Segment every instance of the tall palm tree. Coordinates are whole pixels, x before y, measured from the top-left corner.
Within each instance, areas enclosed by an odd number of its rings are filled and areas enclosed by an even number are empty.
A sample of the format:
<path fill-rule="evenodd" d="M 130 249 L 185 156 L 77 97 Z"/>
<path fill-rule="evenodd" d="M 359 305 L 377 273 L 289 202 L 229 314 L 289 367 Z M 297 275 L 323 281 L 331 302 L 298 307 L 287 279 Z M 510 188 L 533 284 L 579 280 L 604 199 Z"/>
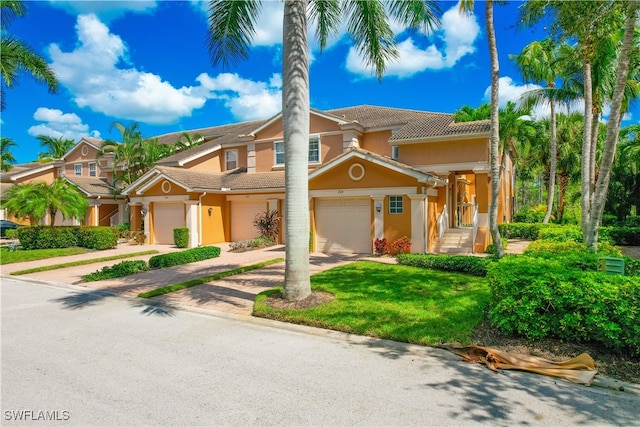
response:
<path fill-rule="evenodd" d="M 580 137 L 583 133 L 584 120 L 581 113 L 573 113 L 569 115 L 561 114 L 557 116 L 557 157 L 558 193 L 557 221 L 562 224 L 566 202 L 566 196 L 567 190 L 571 182 L 580 180 L 580 166 L 581 162 L 580 147 Z"/>
<path fill-rule="evenodd" d="M 530 99 L 536 104 L 548 102 L 550 109 L 550 163 L 547 208 L 543 222 L 548 223 L 551 216 L 555 191 L 555 183 L 557 156 L 556 103 L 554 97 L 555 81 L 560 75 L 561 70 L 557 57 L 557 49 L 552 40 L 546 39 L 541 41 L 535 41 L 526 46 L 519 55 L 509 55 L 519 67 L 526 81 L 544 84 L 547 90 L 524 94 L 525 100 Z"/>
<path fill-rule="evenodd" d="M 187 132 L 183 132 L 180 136 L 176 141 L 173 147 L 173 151 L 177 153 L 185 150 L 192 147 L 199 145 L 203 143 L 204 139 L 201 134 L 191 134 Z"/>
<path fill-rule="evenodd" d="M 485 120 L 490 119 L 491 115 L 491 104 L 485 103 L 476 108 L 471 107 L 465 104 L 453 113 L 453 117 L 456 122 L 467 122 L 481 120 Z"/>
<path fill-rule="evenodd" d="M 48 87 L 50 93 L 57 93 L 58 89 L 58 81 L 54 73 L 47 63 L 46 60 L 37 54 L 26 44 L 14 36 L 7 34 L 7 28 L 14 18 L 26 15 L 27 9 L 26 5 L 23 1 L 17 0 L 3 0 L 0 4 L 0 31 L 2 35 L 0 39 L 0 74 L 2 78 L 2 85 L 9 89 L 14 87 L 18 83 L 18 79 L 21 72 L 25 71 L 29 73 L 39 82 L 45 83 Z M 0 110 L 4 110 L 5 106 L 5 92 L 3 89 L 0 93 Z"/>
<path fill-rule="evenodd" d="M 7 137 L 0 137 L 0 170 L 4 172 L 8 172 L 12 168 L 12 164 L 16 162 L 16 160 L 11 151 L 11 147 L 17 147 L 17 144 L 11 139 Z"/>
<path fill-rule="evenodd" d="M 54 160 L 63 158 L 71 148 L 73 148 L 75 144 L 74 140 L 62 137 L 56 138 L 45 135 L 38 135 L 36 138 L 40 141 L 40 145 L 47 150 L 38 154 L 38 160 L 42 163 L 50 162 Z"/>
<path fill-rule="evenodd" d="M 110 129 L 115 128 L 120 133 L 122 141 L 120 142 L 110 139 L 103 141 L 98 154 L 98 158 L 108 154 L 113 155 L 112 171 L 114 175 L 114 185 L 121 184 L 125 186 L 129 185 L 140 176 L 140 165 L 144 156 L 142 144 L 143 138 L 139 125 L 136 121 L 128 126 L 118 122 L 113 122 Z"/>
<path fill-rule="evenodd" d="M 330 36 L 345 22 L 359 52 L 365 59 L 366 63 L 374 68 L 379 79 L 383 74 L 387 61 L 397 57 L 396 42 L 385 7 L 385 2 L 389 7 L 389 12 L 403 24 L 414 27 L 421 25 L 430 29 L 438 22 L 437 15 L 439 8 L 433 0 L 384 2 L 380 0 L 361 1 L 317 0 L 285 0 L 283 24 L 283 78 L 282 113 L 285 153 L 286 249 L 285 281 L 283 295 L 287 300 L 302 300 L 310 294 L 309 255 L 308 157 L 309 139 L 309 79 L 307 17 L 316 24 L 316 36 L 322 49 Z M 209 50 L 213 64 L 228 65 L 238 59 L 247 58 L 251 41 L 255 33 L 255 25 L 262 2 L 225 0 L 212 0 L 209 9 Z"/>
<path fill-rule="evenodd" d="M 500 164 L 499 153 L 500 149 L 499 112 L 499 67 L 498 54 L 493 15 L 493 0 L 485 0 L 485 21 L 490 59 L 491 84 L 490 147 L 490 165 L 491 187 L 491 197 L 489 209 L 489 226 L 490 232 L 496 251 L 496 257 L 501 258 L 505 255 L 502 243 L 502 239 L 498 227 L 498 212 L 500 184 Z M 475 0 L 460 0 L 459 7 L 461 12 L 470 13 L 473 9 Z"/>

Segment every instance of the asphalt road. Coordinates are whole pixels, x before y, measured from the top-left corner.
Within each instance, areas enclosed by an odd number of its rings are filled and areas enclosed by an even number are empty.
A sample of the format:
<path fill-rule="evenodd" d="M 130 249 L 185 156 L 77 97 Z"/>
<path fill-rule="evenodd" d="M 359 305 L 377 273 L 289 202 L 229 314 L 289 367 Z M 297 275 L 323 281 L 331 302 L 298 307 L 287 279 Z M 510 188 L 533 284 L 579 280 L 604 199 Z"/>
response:
<path fill-rule="evenodd" d="M 448 352 L 344 335 L 288 326 L 281 328 L 265 320 L 220 317 L 145 304 L 137 300 L 111 296 L 100 292 L 41 285 L 3 277 L 1 285 L 2 322 L 1 425 L 127 426 L 134 425 L 444 425 L 639 425 L 640 396 L 599 388 L 582 386 L 551 378 L 513 371 L 495 374 L 481 366 L 461 362 Z"/>

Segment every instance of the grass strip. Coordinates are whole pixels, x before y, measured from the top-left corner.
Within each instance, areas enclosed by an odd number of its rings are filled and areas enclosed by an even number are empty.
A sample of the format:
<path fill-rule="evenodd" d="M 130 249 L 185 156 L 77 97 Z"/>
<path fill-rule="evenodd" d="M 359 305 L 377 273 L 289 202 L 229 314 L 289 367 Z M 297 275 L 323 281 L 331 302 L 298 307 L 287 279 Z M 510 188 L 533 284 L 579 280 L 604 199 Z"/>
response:
<path fill-rule="evenodd" d="M 140 293 L 137 297 L 146 298 L 150 298 L 162 295 L 217 280 L 267 266 L 284 261 L 283 257 L 274 259 L 238 268 L 191 280 L 159 288 L 146 292 Z"/>
<path fill-rule="evenodd" d="M 0 264 L 5 265 L 22 262 L 26 262 L 50 258 L 57 257 L 61 257 L 73 255 L 83 254 L 89 251 L 85 248 L 74 247 L 68 248 L 36 249 L 32 250 L 12 250 L 8 247 L 0 247 Z"/>
<path fill-rule="evenodd" d="M 159 253 L 159 250 L 147 250 L 149 251 L 144 251 L 127 254 L 116 255 L 107 257 L 88 259 L 65 263 L 39 267 L 12 272 L 10 275 L 21 275 L 58 269 L 70 267 L 90 264 L 115 260 Z"/>

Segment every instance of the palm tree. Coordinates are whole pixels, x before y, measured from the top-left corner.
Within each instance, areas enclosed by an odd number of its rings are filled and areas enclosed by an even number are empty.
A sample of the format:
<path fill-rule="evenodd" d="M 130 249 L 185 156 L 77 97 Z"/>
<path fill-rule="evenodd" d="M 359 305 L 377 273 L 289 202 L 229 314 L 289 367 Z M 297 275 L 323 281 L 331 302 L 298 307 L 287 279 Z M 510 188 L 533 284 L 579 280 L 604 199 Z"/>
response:
<path fill-rule="evenodd" d="M 56 77 L 44 58 L 35 53 L 28 45 L 11 35 L 6 34 L 7 27 L 14 18 L 24 16 L 27 10 L 26 4 L 22 1 L 18 0 L 3 0 L 0 4 L 0 29 L 2 36 L 0 39 L 0 74 L 2 78 L 2 85 L 8 88 L 14 88 L 18 81 L 19 75 L 23 70 L 29 73 L 39 82 L 45 83 L 48 87 L 50 93 L 57 93 L 58 89 L 58 82 Z M 5 106 L 5 92 L 3 89 L 0 93 L 0 110 L 4 110 Z"/>
<path fill-rule="evenodd" d="M 45 135 L 38 135 L 36 138 L 40 141 L 40 145 L 46 149 L 46 151 L 39 153 L 38 158 L 39 162 L 44 163 L 63 158 L 70 149 L 74 147 L 75 141 L 71 139 L 67 139 L 63 137 L 56 138 Z"/>
<path fill-rule="evenodd" d="M 526 46 L 519 55 L 509 55 L 519 67 L 526 81 L 545 84 L 546 90 L 533 93 L 525 93 L 523 98 L 532 100 L 536 104 L 548 102 L 550 109 L 550 162 L 547 209 L 542 223 L 548 223 L 551 216 L 555 191 L 555 183 L 557 156 L 557 137 L 555 103 L 554 96 L 555 82 L 561 72 L 557 56 L 557 48 L 549 38 L 541 41 L 535 41 Z"/>
<path fill-rule="evenodd" d="M 467 122 L 481 120 L 485 120 L 490 119 L 491 115 L 491 104 L 485 103 L 476 108 L 471 107 L 465 104 L 453 113 L 453 117 L 456 122 Z"/>
<path fill-rule="evenodd" d="M 139 172 L 141 176 L 152 168 L 157 161 L 172 154 L 174 148 L 170 145 L 162 144 L 158 143 L 158 137 L 141 141 L 141 156 L 139 162 Z"/>
<path fill-rule="evenodd" d="M 204 139 L 201 134 L 191 134 L 187 132 L 183 132 L 174 145 L 173 151 L 177 153 L 185 150 L 189 148 L 194 147 L 203 143 Z"/>
<path fill-rule="evenodd" d="M 13 147 L 17 147 L 17 144 L 11 139 L 7 137 L 0 137 L 0 170 L 4 172 L 8 172 L 12 168 L 12 164 L 16 162 L 15 158 L 10 150 Z"/>
<path fill-rule="evenodd" d="M 569 115 L 561 114 L 557 116 L 557 157 L 558 193 L 557 222 L 562 223 L 563 219 L 566 202 L 566 194 L 570 183 L 575 180 L 577 183 L 580 178 L 580 167 L 581 161 L 579 140 L 583 133 L 584 119 L 581 113 L 574 113 Z"/>
<path fill-rule="evenodd" d="M 85 197 L 80 193 L 78 189 L 60 176 L 51 185 L 41 182 L 15 185 L 7 191 L 6 200 L 3 204 L 9 214 L 21 219 L 28 218 L 32 225 L 39 223 L 48 212 L 50 218 L 50 227 L 54 226 L 57 212 L 61 213 L 64 219 L 74 218 L 83 219 L 89 206 Z"/>
<path fill-rule="evenodd" d="M 344 20 L 358 50 L 369 66 L 374 68 L 379 79 L 383 74 L 386 62 L 397 57 L 396 42 L 384 4 L 381 0 L 343 2 L 336 0 L 285 0 L 283 26 L 283 78 L 282 115 L 285 151 L 286 245 L 285 279 L 283 295 L 286 300 L 301 300 L 310 295 L 309 254 L 308 158 L 309 138 L 309 82 L 307 16 L 317 25 L 316 33 L 321 49 L 325 47 L 328 37 L 338 29 Z M 209 9 L 209 50 L 213 64 L 229 65 L 233 61 L 247 57 L 261 3 L 252 1 L 212 0 Z M 390 13 L 406 26 L 432 28 L 438 21 L 437 17 L 438 7 L 433 1 L 412 1 L 387 1 Z"/>
<path fill-rule="evenodd" d="M 114 185 L 121 183 L 125 186 L 129 185 L 140 176 L 140 165 L 144 155 L 142 145 L 143 137 L 138 123 L 134 122 L 127 127 L 123 123 L 115 122 L 111 124 L 111 129 L 116 128 L 119 132 L 121 136 L 122 142 L 118 142 L 110 139 L 103 141 L 98 154 L 98 158 L 109 154 L 114 156 L 112 168 L 114 176 Z"/>
<path fill-rule="evenodd" d="M 505 254 L 503 249 L 501 236 L 498 227 L 498 213 L 500 182 L 500 166 L 499 153 L 500 149 L 499 120 L 499 66 L 497 45 L 495 33 L 493 14 L 493 0 L 485 0 L 485 24 L 486 28 L 490 59 L 491 82 L 490 151 L 491 199 L 489 209 L 489 227 L 491 235 L 496 251 L 496 256 L 501 259 Z M 469 13 L 473 10 L 474 4 L 474 0 L 460 0 L 459 7 L 461 12 Z"/>

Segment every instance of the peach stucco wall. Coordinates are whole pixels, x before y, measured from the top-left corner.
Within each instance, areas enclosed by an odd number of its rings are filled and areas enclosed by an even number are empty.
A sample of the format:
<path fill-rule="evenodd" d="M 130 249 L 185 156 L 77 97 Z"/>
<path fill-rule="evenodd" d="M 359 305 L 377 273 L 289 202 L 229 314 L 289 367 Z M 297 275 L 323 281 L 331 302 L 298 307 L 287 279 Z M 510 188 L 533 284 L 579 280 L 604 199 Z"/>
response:
<path fill-rule="evenodd" d="M 224 163 L 224 159 L 222 157 L 222 150 L 217 150 L 202 157 L 197 158 L 192 161 L 185 164 L 184 167 L 189 170 L 207 172 L 221 172 Z M 246 150 L 245 152 L 245 163 L 246 161 Z M 240 158 L 240 152 L 239 155 Z"/>
<path fill-rule="evenodd" d="M 417 180 L 407 175 L 392 171 L 382 166 L 359 159 L 351 159 L 312 180 L 309 183 L 309 190 L 342 188 L 346 189 L 357 188 L 372 188 L 398 186 L 418 186 Z M 349 175 L 349 168 L 356 163 L 360 163 L 364 168 L 364 177 L 358 181 L 354 181 Z"/>
<path fill-rule="evenodd" d="M 145 191 L 145 196 L 160 196 L 181 195 L 185 195 L 185 189 L 178 185 L 167 180 L 162 179 L 154 185 Z M 163 191 L 163 185 L 166 181 L 170 186 L 169 191 L 167 192 Z M 167 188 L 167 185 L 164 187 Z"/>
<path fill-rule="evenodd" d="M 392 153 L 392 148 L 388 141 L 391 136 L 391 130 L 385 130 L 383 131 L 373 132 L 364 134 L 360 143 L 360 148 L 369 151 L 379 154 L 384 156 L 391 157 Z"/>
<path fill-rule="evenodd" d="M 392 243 L 396 240 L 405 236 L 411 239 L 411 201 L 408 197 L 403 196 L 403 214 L 389 214 L 389 196 L 385 197 L 383 209 L 384 213 L 384 236 L 390 245 Z"/>
<path fill-rule="evenodd" d="M 424 165 L 439 164 L 488 161 L 488 143 L 486 139 L 471 139 L 458 141 L 436 142 L 400 145 L 398 155 L 398 161 L 411 165 Z"/>

